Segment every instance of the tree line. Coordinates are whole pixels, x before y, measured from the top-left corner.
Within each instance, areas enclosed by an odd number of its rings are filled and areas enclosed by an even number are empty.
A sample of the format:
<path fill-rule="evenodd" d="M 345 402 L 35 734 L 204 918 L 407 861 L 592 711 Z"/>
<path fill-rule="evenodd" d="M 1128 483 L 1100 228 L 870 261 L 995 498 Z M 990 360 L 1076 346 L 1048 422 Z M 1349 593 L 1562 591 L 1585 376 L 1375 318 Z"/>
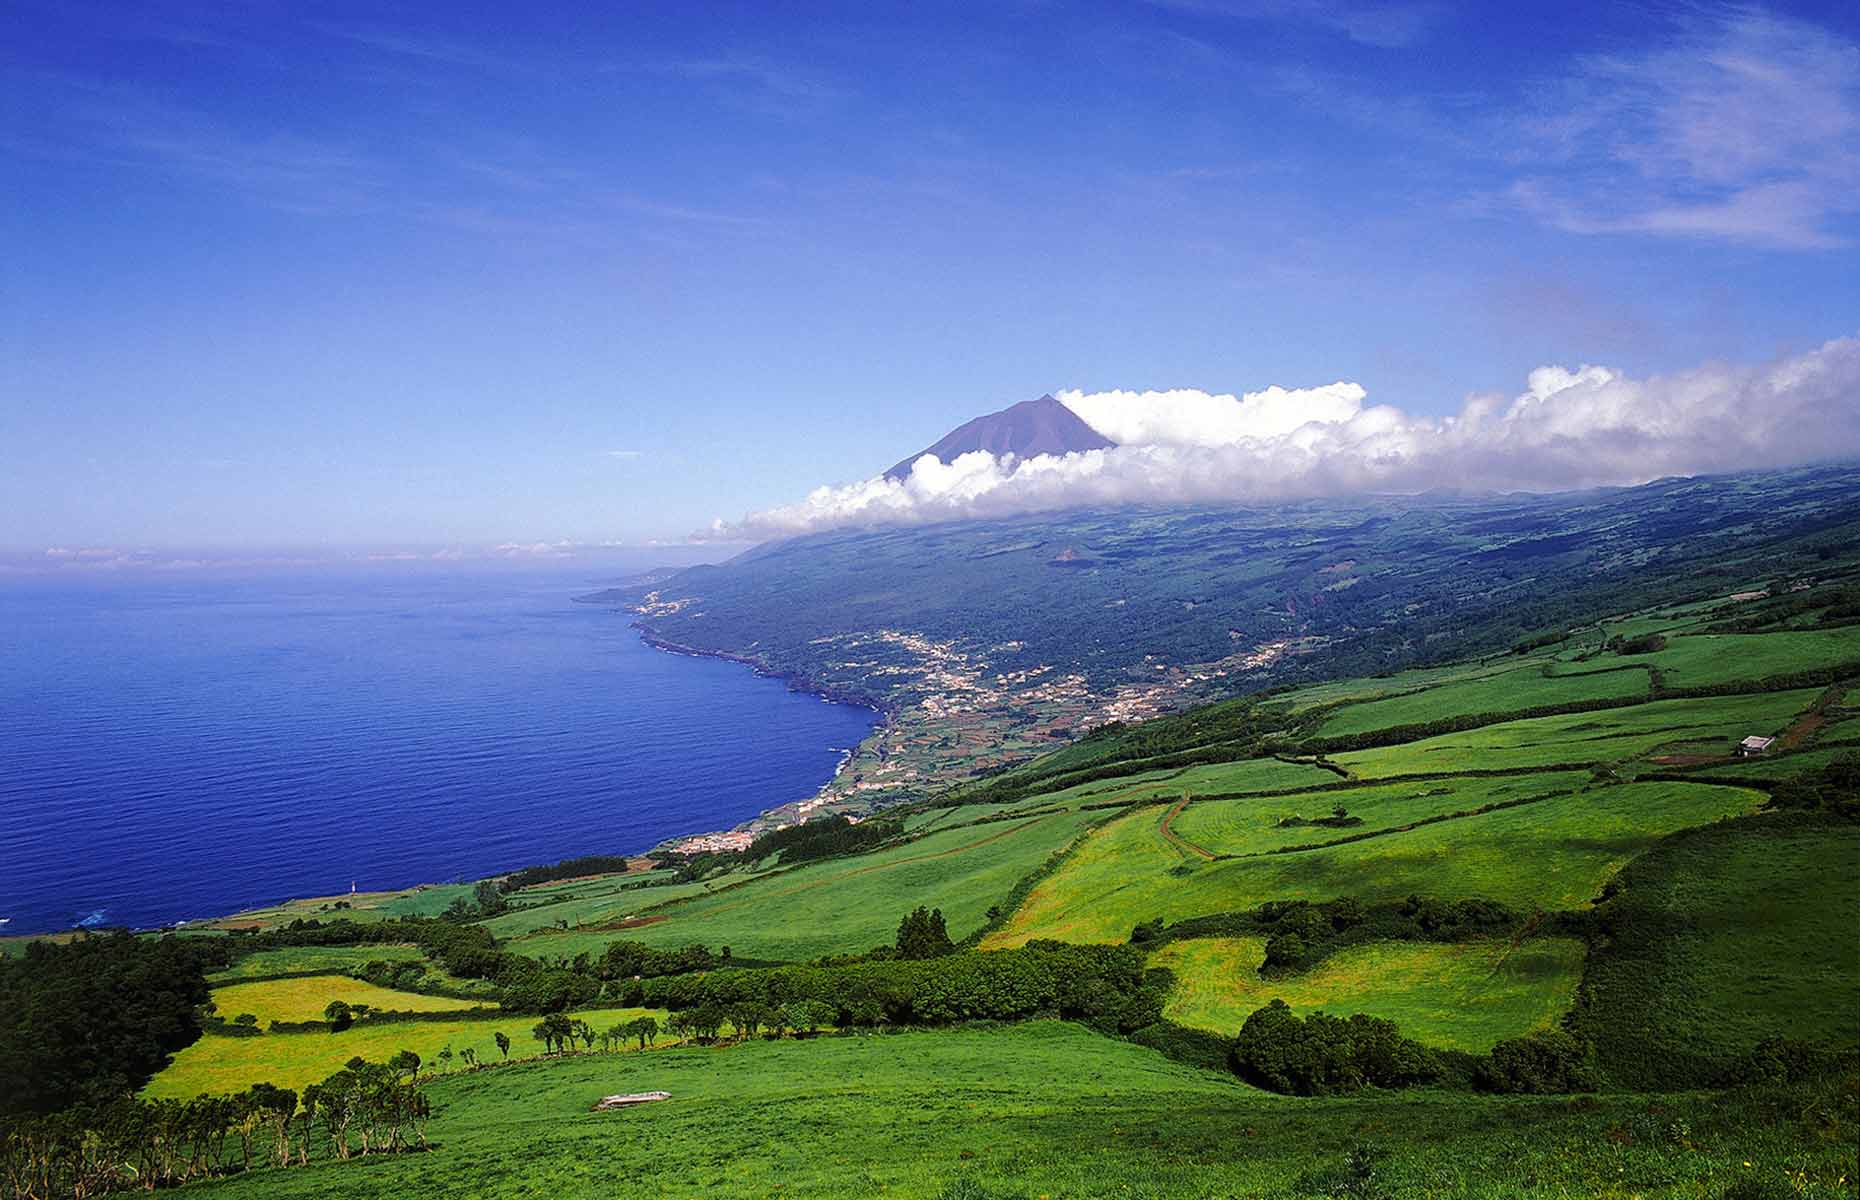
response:
<path fill-rule="evenodd" d="M 0 1123 L 0 1195 L 12 1200 L 47 1200 L 55 1196 L 85 1197 L 175 1185 L 262 1167 L 302 1165 L 324 1154 L 337 1160 L 427 1148 L 426 1128 L 432 1109 L 422 1087 L 419 1056 L 404 1050 L 384 1065 L 357 1057 L 324 1080 L 297 1092 L 262 1082 L 238 1094 L 150 1100 L 121 1095 L 105 1103 L 79 1105 L 51 1114 L 17 1116 Z"/>

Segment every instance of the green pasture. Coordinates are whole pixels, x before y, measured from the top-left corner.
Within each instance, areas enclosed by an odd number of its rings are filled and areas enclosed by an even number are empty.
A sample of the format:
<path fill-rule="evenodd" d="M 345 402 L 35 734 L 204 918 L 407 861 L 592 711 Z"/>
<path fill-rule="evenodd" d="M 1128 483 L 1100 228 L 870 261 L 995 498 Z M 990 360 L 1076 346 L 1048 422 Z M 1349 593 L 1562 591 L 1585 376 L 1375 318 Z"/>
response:
<path fill-rule="evenodd" d="M 514 1015 L 468 1019 L 395 1022 L 360 1022 L 341 1032 L 313 1031 L 265 1034 L 242 1038 L 208 1035 L 177 1053 L 169 1065 L 152 1079 L 142 1094 L 154 1098 L 243 1091 L 254 1083 L 267 1082 L 297 1090 L 328 1077 L 355 1055 L 382 1063 L 403 1048 L 419 1054 L 429 1069 L 437 1069 L 439 1052 L 448 1045 L 456 1053 L 470 1047 L 482 1062 L 500 1062 L 494 1036 L 500 1030 L 510 1039 L 512 1059 L 540 1055 L 543 1046 L 531 1034 L 540 1017 Z M 596 1009 L 569 1013 L 601 1032 L 646 1014 L 665 1024 L 667 1013 L 642 1009 Z"/>
<path fill-rule="evenodd" d="M 1820 689 L 1800 689 L 1784 692 L 1660 701 L 1625 708 L 1512 721 L 1391 746 L 1337 754 L 1334 761 L 1365 778 L 1421 773 L 1546 766 L 1568 763 L 1621 762 L 1669 749 L 1728 753 L 1736 741 L 1749 734 L 1777 735 L 1820 694 Z"/>
<path fill-rule="evenodd" d="M 1832 1200 L 1852 1177 L 1850 1126 L 1840 1117 L 1832 1134 L 1802 1114 L 1799 1099 L 1756 1094 L 1734 1107 L 1707 1097 L 1675 1096 L 1651 1116 L 1642 1097 L 1500 1098 L 1428 1091 L 1303 1101 L 1275 1097 L 1070 1025 L 1040 1022 L 995 1029 L 753 1042 L 744 1045 L 581 1056 L 450 1076 L 433 1085 L 432 1152 L 259 1172 L 195 1189 L 211 1197 L 398 1200 L 421 1196 L 606 1200 L 613 1196 L 758 1197 L 890 1196 L 913 1200 L 1357 1195 L 1522 1200 L 1595 1196 L 1677 1200 L 1716 1195 L 1731 1180 L 1799 1173 L 1811 1200 Z M 668 1101 L 612 1114 L 587 1111 L 602 1094 L 668 1090 Z M 1351 1153 L 1373 1165 L 1374 1191 L 1353 1190 Z"/>
<path fill-rule="evenodd" d="M 1760 679 L 1768 676 L 1812 670 L 1860 660 L 1860 625 L 1825 629 L 1807 629 L 1748 634 L 1683 634 L 1670 637 L 1665 648 L 1654 653 L 1621 658 L 1620 662 L 1644 662 L 1661 670 L 1667 688 L 1689 688 Z M 1605 654 L 1594 661 L 1598 663 L 1614 659 Z"/>
<path fill-rule="evenodd" d="M 1720 764 L 1688 769 L 1685 774 L 1707 779 L 1722 778 L 1764 780 L 1781 780 L 1816 771 L 1843 757 L 1860 757 L 1860 743 L 1846 743 L 1796 753 L 1734 760 Z"/>
<path fill-rule="evenodd" d="M 1539 668 L 1549 661 L 1551 649 L 1529 657 L 1502 656 L 1494 659 L 1458 663 L 1445 666 L 1412 669 L 1381 676 L 1358 677 L 1304 686 L 1272 699 L 1268 705 L 1283 705 L 1287 711 L 1299 713 L 1321 705 L 1337 703 L 1364 703 L 1420 689 L 1472 682 L 1512 673 L 1524 667 Z"/>
<path fill-rule="evenodd" d="M 1356 897 L 1369 901 L 1423 894 L 1447 899 L 1484 897 L 1525 910 L 1582 907 L 1624 865 L 1668 833 L 1755 810 L 1764 796 L 1756 791 L 1712 784 L 1646 782 L 1609 786 L 1321 849 L 1210 862 L 1176 849 L 1159 832 L 1160 806 L 1125 814 L 1087 838 L 1056 872 L 1035 886 L 1007 924 L 982 943 L 989 948 L 1019 945 L 1035 937 L 1080 942 L 1123 942 L 1135 925 L 1160 916 L 1166 920 L 1252 908 L 1269 899 Z"/>
<path fill-rule="evenodd" d="M 698 942 L 714 948 L 729 945 L 735 956 L 769 960 L 804 960 L 834 953 L 862 952 L 894 941 L 900 919 L 918 905 L 942 909 L 950 935 L 959 940 L 986 922 L 988 909 L 1004 900 L 1019 881 L 1102 813 L 1062 812 L 1020 820 L 993 822 L 932 833 L 903 845 L 874 853 L 797 867 L 729 890 L 700 895 L 650 914 L 661 920 L 602 937 L 602 941 L 626 938 L 668 948 Z M 512 945 L 519 952 L 554 955 L 577 943 L 544 931 Z"/>
<path fill-rule="evenodd" d="M 1168 943 L 1152 954 L 1149 965 L 1171 970 L 1176 978 L 1164 1015 L 1179 1024 L 1229 1035 L 1237 1034 L 1248 1015 L 1278 998 L 1302 1014 L 1318 1010 L 1341 1016 L 1360 1013 L 1395 1021 L 1405 1035 L 1432 1046 L 1484 1053 L 1497 1041 L 1551 1026 L 1569 1007 L 1581 975 L 1586 946 L 1577 938 L 1535 939 L 1514 946 L 1507 940 L 1454 944 L 1381 942 L 1344 949 L 1301 974 L 1267 981 L 1258 977 L 1266 941 L 1260 937 L 1190 939 Z"/>
<path fill-rule="evenodd" d="M 1606 670 L 1599 663 L 1580 666 L 1535 663 L 1503 672 L 1488 673 L 1428 687 L 1412 693 L 1369 702 L 1348 704 L 1328 717 L 1316 731 L 1318 737 L 1341 736 L 1473 714 L 1518 712 L 1534 707 L 1648 695 L 1651 677 L 1645 668 Z"/>
<path fill-rule="evenodd" d="M 412 888 L 383 892 L 342 893 L 333 895 L 289 900 L 273 905 L 263 906 L 199 924 L 200 928 L 273 928 L 297 919 L 322 921 L 345 920 L 366 923 L 411 916 L 431 917 L 443 913 L 456 898 L 471 899 L 474 883 L 420 885 Z"/>
<path fill-rule="evenodd" d="M 474 1007 L 487 1002 L 393 990 L 338 974 L 227 984 L 213 988 L 211 996 L 220 1014 L 229 1019 L 246 1012 L 257 1016 L 261 1028 L 272 1021 L 293 1022 L 322 1019 L 328 1003 L 339 999 L 351 1005 L 364 1004 L 379 1010 L 412 1011 L 446 1011 Z"/>
<path fill-rule="evenodd" d="M 1592 782 L 1587 771 L 1508 776 L 1421 780 L 1273 797 L 1193 801 L 1175 817 L 1171 828 L 1181 837 L 1218 854 L 1247 854 L 1289 846 L 1314 844 L 1398 826 L 1439 815 L 1563 791 L 1573 791 Z M 1326 818 L 1340 805 L 1364 823 L 1346 828 L 1279 824 L 1285 817 Z"/>
<path fill-rule="evenodd" d="M 733 870 L 706 881 L 679 883 L 663 882 L 644 887 L 622 888 L 615 882 L 625 877 L 612 877 L 603 885 L 598 883 L 563 892 L 545 903 L 524 906 L 482 922 L 498 939 L 519 939 L 541 932 L 540 940 L 555 943 L 559 929 L 558 922 L 567 922 L 566 934 L 589 933 L 598 945 L 629 934 L 609 928 L 640 914 L 642 910 L 673 900 L 703 895 L 734 883 L 750 880 L 763 873 L 752 869 Z M 550 954 L 560 952 L 552 946 Z"/>
<path fill-rule="evenodd" d="M 1596 952 L 1585 985 L 1591 1001 L 1582 1022 L 1615 1077 L 1625 1086 L 1650 1087 L 1677 1079 L 1703 1084 L 1766 1037 L 1783 1036 L 1837 1047 L 1860 1042 L 1860 826 L 1799 814 L 1771 814 L 1681 834 L 1656 848 L 1621 875 L 1622 894 L 1611 903 L 1611 924 L 1620 931 Z"/>
<path fill-rule="evenodd" d="M 222 971 L 209 976 L 210 982 L 219 983 L 312 971 L 338 973 L 360 968 L 373 961 L 409 962 L 423 960 L 423 955 L 417 946 L 402 944 L 372 944 L 353 946 L 305 946 L 272 948 L 245 955 Z"/>

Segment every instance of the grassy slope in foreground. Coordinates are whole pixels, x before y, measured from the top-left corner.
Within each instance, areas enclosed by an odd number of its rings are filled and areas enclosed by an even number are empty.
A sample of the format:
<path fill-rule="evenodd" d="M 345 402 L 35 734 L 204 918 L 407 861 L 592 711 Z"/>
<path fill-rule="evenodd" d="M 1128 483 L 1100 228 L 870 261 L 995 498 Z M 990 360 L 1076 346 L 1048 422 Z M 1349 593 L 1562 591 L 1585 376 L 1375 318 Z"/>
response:
<path fill-rule="evenodd" d="M 1500 1040 L 1550 1026 L 1568 1008 L 1581 974 L 1585 947 L 1579 940 L 1564 938 L 1529 940 L 1515 947 L 1505 940 L 1459 944 L 1381 942 L 1342 950 L 1309 971 L 1278 980 L 1262 980 L 1257 972 L 1264 959 L 1263 937 L 1190 939 L 1167 944 L 1151 955 L 1150 966 L 1171 968 L 1177 979 L 1164 1015 L 1179 1024 L 1229 1035 L 1237 1034 L 1248 1014 L 1280 997 L 1302 1015 L 1319 1009 L 1341 1017 L 1358 1013 L 1396 1021 L 1404 1034 L 1431 1046 L 1482 1053 Z"/>
<path fill-rule="evenodd" d="M 1718 1073 L 1764 1038 L 1778 1035 L 1835 1046 L 1852 1046 L 1860 1031 L 1860 827 L 1797 814 L 1774 814 L 1692 831 L 1669 840 L 1622 873 L 1620 894 L 1603 909 L 1613 934 L 1591 959 L 1583 988 L 1587 1002 L 1580 1019 L 1622 1084 L 1639 1087 L 1713 1083 Z"/>
<path fill-rule="evenodd" d="M 1786 1165 L 1832 1183 L 1851 1158 L 1851 1124 L 1824 1141 L 1798 1123 L 1795 1110 L 1758 1095 L 1733 1110 L 1692 1098 L 1675 1098 L 1650 1118 L 1643 1098 L 1509 1099 L 1422 1092 L 1306 1102 L 1274 1097 L 1073 1026 L 1039 1022 L 1005 1028 L 822 1039 L 590 1056 L 454 1076 L 433 1086 L 435 1152 L 262 1173 L 199 1190 L 208 1196 L 400 1200 L 428 1196 L 600 1198 L 619 1196 L 894 1196 L 906 1198 L 1139 1197 L 1342 1194 L 1344 1158 L 1359 1145 L 1376 1152 L 1377 1195 L 1489 1198 L 1594 1196 L 1698 1197 L 1745 1173 L 1779 1180 Z M 667 1089 L 673 1100 L 619 1113 L 591 1114 L 587 1107 L 603 1093 Z M 1685 1122 L 1683 1146 L 1668 1134 L 1675 1122 Z"/>
<path fill-rule="evenodd" d="M 511 1040 L 513 1057 L 538 1055 L 542 1045 L 531 1036 L 538 1016 L 514 1016 L 493 1018 L 357 1024 L 337 1034 L 324 1031 L 269 1033 L 254 1037 L 206 1036 L 179 1052 L 169 1066 L 153 1078 L 143 1092 L 149 1098 L 178 1097 L 243 1091 L 254 1083 L 267 1082 L 297 1090 L 328 1077 L 355 1055 L 383 1063 L 401 1049 L 411 1049 L 431 1066 L 443 1047 L 474 1050 L 482 1063 L 500 1061 L 493 1035 L 500 1030 Z M 603 1009 L 570 1012 L 571 1019 L 584 1019 L 599 1032 L 646 1014 L 665 1024 L 666 1013 L 641 1009 Z"/>

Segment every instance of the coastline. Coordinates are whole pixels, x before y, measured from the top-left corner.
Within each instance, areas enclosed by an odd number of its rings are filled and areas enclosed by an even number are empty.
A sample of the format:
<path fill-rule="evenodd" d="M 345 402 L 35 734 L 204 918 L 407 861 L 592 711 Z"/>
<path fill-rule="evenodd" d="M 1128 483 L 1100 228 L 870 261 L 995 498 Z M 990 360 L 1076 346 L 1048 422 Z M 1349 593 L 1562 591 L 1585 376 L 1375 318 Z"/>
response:
<path fill-rule="evenodd" d="M 865 710 L 873 716 L 852 742 L 850 729 L 820 745 L 835 756 L 830 769 L 812 780 L 814 788 L 783 804 L 763 808 L 729 827 L 705 827 L 698 813 L 688 826 L 675 817 L 652 831 L 641 830 L 641 842 L 627 845 L 624 854 L 633 858 L 689 840 L 730 833 L 745 842 L 769 828 L 820 815 L 818 797 L 845 772 L 861 746 L 869 745 L 874 734 L 888 728 L 895 715 L 868 695 L 849 689 L 822 685 L 797 674 L 777 671 L 747 655 L 713 652 L 663 638 L 636 619 L 627 622 L 646 650 L 693 657 L 717 658 L 746 666 L 757 679 L 781 679 L 789 693 Z M 342 893 L 319 897 L 296 891 L 291 880 L 279 879 L 277 893 L 262 887 L 249 892 L 245 904 L 203 906 L 170 919 L 160 914 L 148 914 L 155 919 L 100 920 L 91 927 L 97 930 L 124 929 L 140 934 L 223 927 L 261 914 L 306 903 L 348 899 Z M 85 932 L 80 926 L 45 927 L 36 922 L 24 929 L 16 919 L 0 926 L 0 955 L 8 948 L 42 938 L 65 939 Z M 386 891 L 377 890 L 364 894 L 381 897 L 460 887 L 459 876 L 448 877 L 435 872 L 432 878 L 415 880 L 403 886 L 389 881 Z M 495 865 L 478 878 L 494 878 L 547 860 L 540 858 Z M 624 604 L 607 599 L 597 602 L 631 618 L 634 614 Z M 599 845 L 576 848 L 572 853 L 601 853 Z M 660 835 L 669 823 L 676 834 Z M 656 843 L 644 843 L 644 836 L 656 836 Z M 346 880 L 347 866 L 335 871 Z M 749 796 L 751 804 L 768 798 Z"/>

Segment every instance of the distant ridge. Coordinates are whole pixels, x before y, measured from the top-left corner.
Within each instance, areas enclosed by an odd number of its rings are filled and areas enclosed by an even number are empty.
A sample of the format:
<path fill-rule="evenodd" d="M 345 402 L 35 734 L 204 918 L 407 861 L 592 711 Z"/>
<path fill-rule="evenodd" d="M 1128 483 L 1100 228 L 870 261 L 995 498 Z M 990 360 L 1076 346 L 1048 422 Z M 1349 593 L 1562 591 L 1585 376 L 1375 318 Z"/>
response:
<path fill-rule="evenodd" d="M 975 418 L 957 428 L 932 445 L 904 459 L 885 473 L 885 478 L 901 480 L 908 477 L 913 463 L 925 454 L 933 455 L 946 464 L 962 453 L 984 449 L 998 456 L 1011 453 L 1020 458 L 1114 447 L 1114 443 L 1097 432 L 1050 394 Z"/>

